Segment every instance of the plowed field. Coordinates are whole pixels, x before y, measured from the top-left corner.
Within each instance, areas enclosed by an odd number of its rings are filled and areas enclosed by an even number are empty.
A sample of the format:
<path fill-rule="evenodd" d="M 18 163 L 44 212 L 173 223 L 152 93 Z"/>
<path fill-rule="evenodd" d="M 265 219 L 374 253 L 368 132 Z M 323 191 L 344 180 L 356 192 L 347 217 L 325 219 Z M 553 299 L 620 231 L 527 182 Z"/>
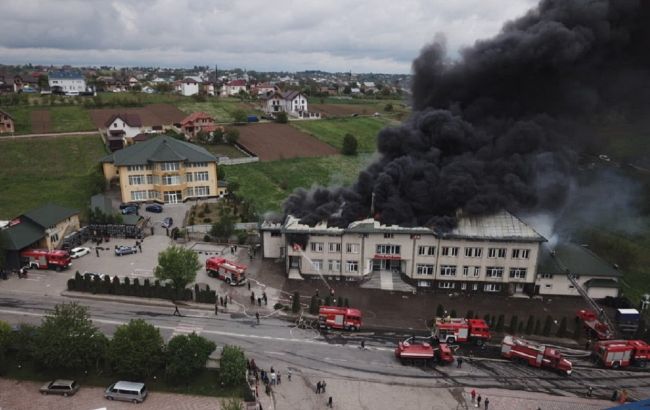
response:
<path fill-rule="evenodd" d="M 105 128 L 105 124 L 112 115 L 121 113 L 136 114 L 140 116 L 143 126 L 166 125 L 171 125 L 175 123 L 179 123 L 187 115 L 174 106 L 169 104 L 152 104 L 144 107 L 134 108 L 122 108 L 100 109 L 91 110 L 90 114 L 93 122 L 97 128 Z"/>
<path fill-rule="evenodd" d="M 261 124 L 243 126 L 238 128 L 240 132 L 239 143 L 258 156 L 261 161 L 269 161 L 300 157 L 317 157 L 337 154 L 339 152 L 335 148 L 321 141 L 286 124 L 265 123 Z"/>

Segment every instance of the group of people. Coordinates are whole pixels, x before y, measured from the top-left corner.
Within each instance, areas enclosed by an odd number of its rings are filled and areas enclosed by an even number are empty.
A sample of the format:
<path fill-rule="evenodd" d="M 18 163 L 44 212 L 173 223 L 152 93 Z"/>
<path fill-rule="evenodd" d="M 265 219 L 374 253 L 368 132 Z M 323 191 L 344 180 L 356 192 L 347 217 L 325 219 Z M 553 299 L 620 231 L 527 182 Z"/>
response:
<path fill-rule="evenodd" d="M 318 381 L 316 385 L 316 394 L 319 394 L 326 393 L 326 388 L 327 384 L 324 380 L 322 381 Z M 327 406 L 331 408 L 333 407 L 333 397 L 329 396 L 327 403 Z"/>
<path fill-rule="evenodd" d="M 477 392 L 473 389 L 470 394 L 472 403 L 472 405 L 480 409 L 481 403 L 483 401 L 485 410 L 489 410 L 489 398 L 485 398 L 484 402 L 482 397 L 479 393 L 477 396 Z"/>

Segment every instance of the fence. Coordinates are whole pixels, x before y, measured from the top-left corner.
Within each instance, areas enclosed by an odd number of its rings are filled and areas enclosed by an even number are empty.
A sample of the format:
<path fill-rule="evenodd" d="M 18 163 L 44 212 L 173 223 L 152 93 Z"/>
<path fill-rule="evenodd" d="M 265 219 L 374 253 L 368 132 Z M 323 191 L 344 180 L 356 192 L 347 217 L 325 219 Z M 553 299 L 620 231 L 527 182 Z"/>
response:
<path fill-rule="evenodd" d="M 212 225 L 208 224 L 199 224 L 195 225 L 190 225 L 185 228 L 188 233 L 208 233 L 211 229 Z M 234 230 L 246 230 L 246 231 L 250 230 L 257 229 L 259 225 L 257 222 L 250 222 L 246 223 L 234 223 Z"/>

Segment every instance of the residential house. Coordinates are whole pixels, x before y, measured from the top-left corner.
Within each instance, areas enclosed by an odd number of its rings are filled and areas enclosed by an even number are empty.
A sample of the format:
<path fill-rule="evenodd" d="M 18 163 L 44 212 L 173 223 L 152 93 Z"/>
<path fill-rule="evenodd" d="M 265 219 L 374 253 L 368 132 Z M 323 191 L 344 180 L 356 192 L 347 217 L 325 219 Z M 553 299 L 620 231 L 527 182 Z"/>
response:
<path fill-rule="evenodd" d="M 15 132 L 15 128 L 14 121 L 13 117 L 8 113 L 2 110 L 0 110 L 0 133 L 11 133 Z"/>
<path fill-rule="evenodd" d="M 209 96 L 214 96 L 215 94 L 215 88 L 213 83 L 209 82 L 202 82 L 201 85 L 201 93 L 202 93 Z"/>
<path fill-rule="evenodd" d="M 247 84 L 246 80 L 242 79 L 237 79 L 228 82 L 223 85 L 221 95 L 230 96 L 234 96 L 238 95 L 242 91 L 247 92 Z"/>
<path fill-rule="evenodd" d="M 20 267 L 20 251 L 29 248 L 43 248 L 52 250 L 60 247 L 65 236 L 80 228 L 79 211 L 49 203 L 38 208 L 29 211 L 11 220 L 5 228 L 0 229 L 0 236 L 7 254 L 6 264 L 9 269 Z"/>
<path fill-rule="evenodd" d="M 276 92 L 261 98 L 260 99 L 261 109 L 266 113 L 272 115 L 279 112 L 284 112 L 293 117 L 308 119 L 316 119 L 320 118 L 320 113 L 314 112 L 309 112 L 308 107 L 308 101 L 306 96 L 302 93 L 298 91 L 289 91 L 284 93 Z"/>
<path fill-rule="evenodd" d="M 70 71 L 53 71 L 48 73 L 48 84 L 51 90 L 53 91 L 57 90 L 66 93 L 72 93 L 85 92 L 87 87 L 85 79 L 82 73 L 76 70 Z"/>
<path fill-rule="evenodd" d="M 151 201 L 170 203 L 176 203 L 190 199 L 213 197 L 218 196 L 217 167 L 217 158 L 202 147 L 167 136 L 160 136 L 124 148 L 101 159 L 104 175 L 107 181 L 115 181 L 119 184 L 122 201 L 134 201 L 138 202 Z"/>
<path fill-rule="evenodd" d="M 121 114 L 115 114 L 108 119 L 105 124 L 107 135 L 109 148 L 112 152 L 121 149 L 134 137 L 142 132 L 142 122 L 139 115 L 133 114 L 119 113 Z"/>
<path fill-rule="evenodd" d="M 143 88 L 142 86 L 141 92 L 148 94 L 152 94 L 155 93 L 155 89 L 149 86 L 144 86 Z"/>
<path fill-rule="evenodd" d="M 371 94 L 375 92 L 376 90 L 376 86 L 374 82 L 368 81 L 370 82 L 363 82 L 361 88 L 362 88 L 364 93 L 369 94 Z"/>
<path fill-rule="evenodd" d="M 199 83 L 195 80 L 191 78 L 186 78 L 180 82 L 179 87 L 179 91 L 181 95 L 186 96 L 199 95 Z"/>
<path fill-rule="evenodd" d="M 215 131 L 219 127 L 215 125 L 214 120 L 211 116 L 204 112 L 196 112 L 191 114 L 182 120 L 180 124 L 180 127 L 183 133 L 191 139 L 195 138 L 199 132 L 211 132 Z"/>
<path fill-rule="evenodd" d="M 259 83 L 252 87 L 251 94 L 260 97 L 267 96 L 277 92 L 277 93 L 281 92 L 280 88 L 276 85 L 273 85 L 269 83 Z"/>

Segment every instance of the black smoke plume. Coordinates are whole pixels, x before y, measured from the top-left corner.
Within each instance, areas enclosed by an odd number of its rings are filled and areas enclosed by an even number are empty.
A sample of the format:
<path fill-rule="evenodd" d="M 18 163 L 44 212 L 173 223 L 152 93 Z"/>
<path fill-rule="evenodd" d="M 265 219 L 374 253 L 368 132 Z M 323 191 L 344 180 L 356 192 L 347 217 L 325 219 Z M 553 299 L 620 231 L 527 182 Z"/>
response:
<path fill-rule="evenodd" d="M 355 220 L 372 216 L 387 224 L 436 226 L 439 230 L 454 227 L 457 210 L 470 215 L 485 214 L 501 209 L 513 211 L 552 211 L 565 204 L 579 154 L 598 142 L 589 132 L 589 124 L 602 116 L 635 114 L 650 101 L 650 0 L 545 0 L 523 17 L 506 24 L 498 35 L 462 51 L 458 62 L 449 61 L 442 40 L 427 46 L 413 63 L 413 115 L 400 126 L 382 130 L 378 136 L 379 160 L 360 173 L 358 180 L 351 188 L 297 190 L 285 201 L 285 214 L 292 214 L 308 225 L 327 220 L 330 225 L 345 226 Z"/>

